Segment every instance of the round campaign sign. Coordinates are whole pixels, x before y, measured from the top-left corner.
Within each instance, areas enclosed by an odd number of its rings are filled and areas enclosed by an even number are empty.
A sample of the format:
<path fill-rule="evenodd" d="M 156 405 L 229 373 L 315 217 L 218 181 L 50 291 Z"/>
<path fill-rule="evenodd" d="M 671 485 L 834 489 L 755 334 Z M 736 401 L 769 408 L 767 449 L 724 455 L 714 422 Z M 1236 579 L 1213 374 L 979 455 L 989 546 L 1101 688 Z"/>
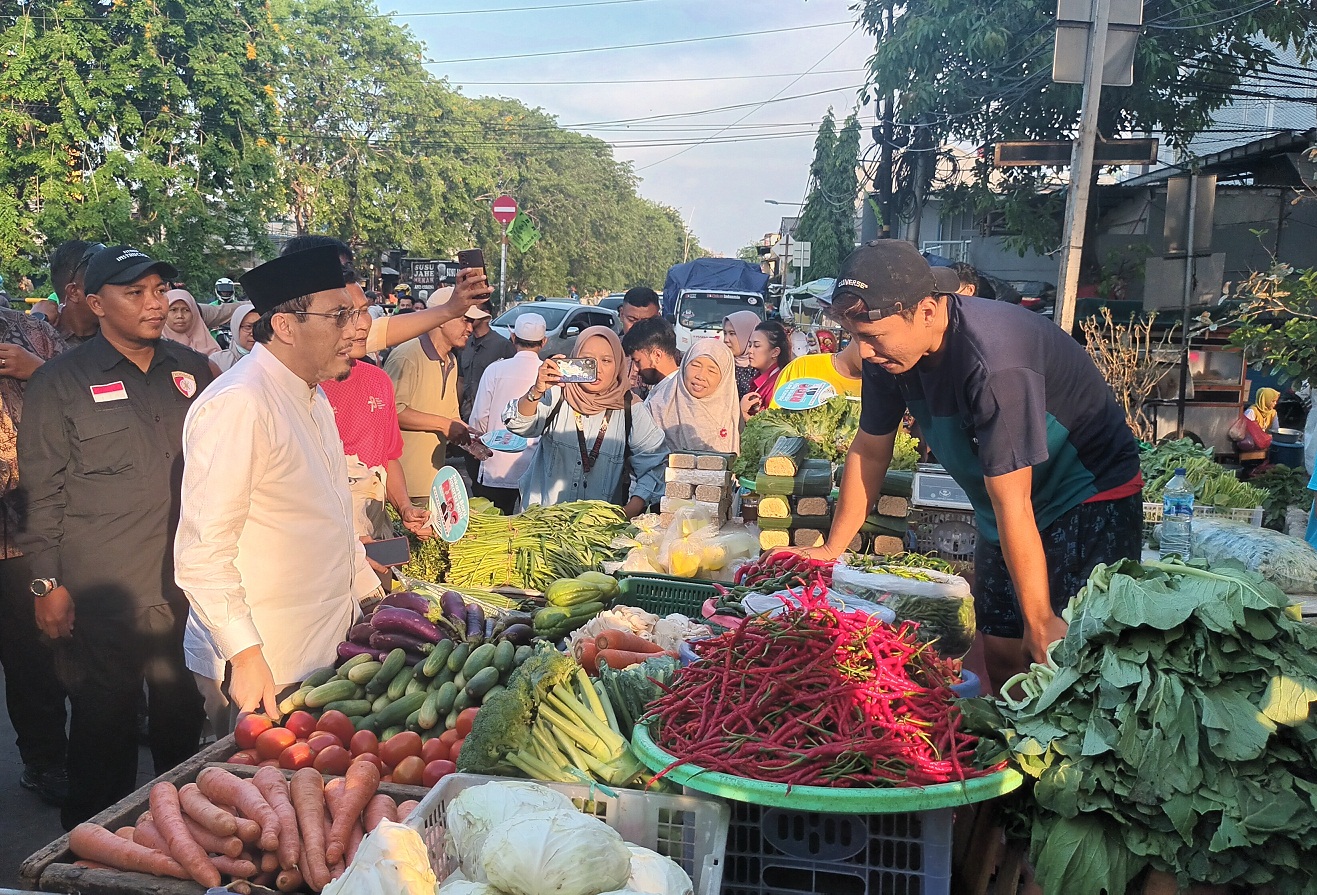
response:
<path fill-rule="evenodd" d="M 466 533 L 470 516 L 469 499 L 466 487 L 458 472 L 455 468 L 447 466 L 437 472 L 431 488 L 429 509 L 431 514 L 431 525 L 439 536 L 446 542 L 456 542 Z"/>
<path fill-rule="evenodd" d="M 821 379 L 809 378 L 793 380 L 778 387 L 773 399 L 784 410 L 803 410 L 813 408 L 837 396 L 837 391 L 833 385 Z"/>
<path fill-rule="evenodd" d="M 481 436 L 480 441 L 492 450 L 501 452 L 516 453 L 524 451 L 528 445 L 527 439 L 521 436 L 504 429 L 500 429 Z"/>

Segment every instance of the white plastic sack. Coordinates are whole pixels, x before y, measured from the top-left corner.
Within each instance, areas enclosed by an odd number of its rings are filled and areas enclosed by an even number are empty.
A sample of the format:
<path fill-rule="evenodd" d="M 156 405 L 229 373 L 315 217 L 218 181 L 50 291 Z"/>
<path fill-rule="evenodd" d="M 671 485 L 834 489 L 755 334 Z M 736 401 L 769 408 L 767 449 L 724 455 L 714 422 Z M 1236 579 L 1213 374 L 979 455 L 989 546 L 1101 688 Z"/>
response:
<path fill-rule="evenodd" d="M 1245 523 L 1202 517 L 1192 521 L 1193 555 L 1207 560 L 1209 564 L 1229 560 L 1236 560 L 1245 567 L 1258 573 L 1287 593 L 1294 594 L 1317 593 L 1317 551 L 1302 539 L 1263 528 L 1256 528 Z"/>
<path fill-rule="evenodd" d="M 894 594 L 962 599 L 971 596 L 969 583 L 962 577 L 931 570 L 923 570 L 922 574 L 932 580 L 925 581 L 888 573 L 874 572 L 853 568 L 839 561 L 833 568 L 833 590 L 880 602 L 886 595 Z"/>

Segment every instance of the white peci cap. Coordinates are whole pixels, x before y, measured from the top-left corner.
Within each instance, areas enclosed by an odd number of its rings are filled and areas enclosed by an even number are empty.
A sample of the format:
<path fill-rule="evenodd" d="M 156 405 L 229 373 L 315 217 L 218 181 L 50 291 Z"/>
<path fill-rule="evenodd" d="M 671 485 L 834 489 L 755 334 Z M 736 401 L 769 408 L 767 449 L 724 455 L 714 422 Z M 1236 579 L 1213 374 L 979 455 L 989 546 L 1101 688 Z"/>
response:
<path fill-rule="evenodd" d="M 516 320 L 513 327 L 513 336 L 524 342 L 538 342 L 546 338 L 547 326 L 545 319 L 539 314 L 531 312 L 520 315 Z"/>

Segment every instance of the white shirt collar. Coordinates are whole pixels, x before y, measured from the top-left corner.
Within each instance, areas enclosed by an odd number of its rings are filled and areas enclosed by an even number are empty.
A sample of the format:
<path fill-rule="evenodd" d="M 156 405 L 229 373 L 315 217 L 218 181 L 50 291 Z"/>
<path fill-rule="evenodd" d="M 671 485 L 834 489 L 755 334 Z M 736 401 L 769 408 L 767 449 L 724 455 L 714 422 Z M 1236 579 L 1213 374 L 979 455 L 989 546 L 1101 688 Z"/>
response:
<path fill-rule="evenodd" d="M 250 355 L 253 361 L 267 371 L 274 383 L 297 400 L 304 401 L 309 405 L 313 403 L 318 390 L 317 386 L 310 386 L 287 366 L 263 344 L 258 342 L 254 345 Z"/>

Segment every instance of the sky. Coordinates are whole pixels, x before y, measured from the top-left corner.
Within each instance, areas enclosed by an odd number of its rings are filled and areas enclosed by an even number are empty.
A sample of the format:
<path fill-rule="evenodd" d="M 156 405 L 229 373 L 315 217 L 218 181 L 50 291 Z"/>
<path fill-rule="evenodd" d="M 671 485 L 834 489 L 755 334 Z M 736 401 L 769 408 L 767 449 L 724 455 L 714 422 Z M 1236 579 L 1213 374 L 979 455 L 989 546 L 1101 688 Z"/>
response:
<path fill-rule="evenodd" d="M 547 111 L 565 127 L 612 143 L 616 159 L 633 162 L 642 196 L 677 209 L 705 248 L 728 255 L 778 229 L 780 218 L 796 214 L 805 194 L 814 138 L 823 115 L 831 105 L 839 121 L 856 108 L 874 38 L 855 27 L 849 0 L 451 0 L 378 0 L 378 5 L 427 44 L 428 69 L 468 96 L 504 96 Z M 860 109 L 862 124 L 873 124 L 874 105 Z M 873 146 L 866 127 L 862 135 L 862 153 Z M 588 53 L 588 48 L 629 47 Z M 633 46 L 675 41 L 663 46 Z"/>

